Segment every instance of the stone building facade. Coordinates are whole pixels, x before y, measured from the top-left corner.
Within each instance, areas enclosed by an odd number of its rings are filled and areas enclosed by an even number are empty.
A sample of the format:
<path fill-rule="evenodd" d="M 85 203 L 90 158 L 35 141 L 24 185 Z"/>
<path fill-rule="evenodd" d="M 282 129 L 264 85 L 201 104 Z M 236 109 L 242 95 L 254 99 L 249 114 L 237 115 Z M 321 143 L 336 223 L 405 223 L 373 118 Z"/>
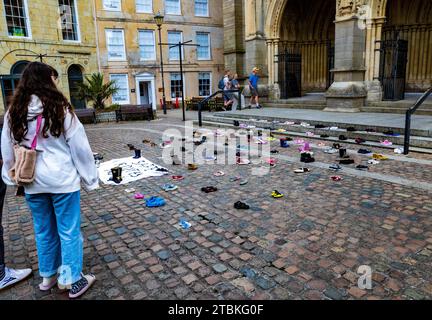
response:
<path fill-rule="evenodd" d="M 299 96 L 312 92 L 324 92 L 327 102 L 327 110 L 355 112 L 368 103 L 384 100 L 402 100 L 405 92 L 423 92 L 432 85 L 432 0 L 230 0 L 224 0 L 225 46 L 225 60 L 227 68 L 238 70 L 244 77 L 255 66 L 261 67 L 264 86 L 260 89 L 271 99 L 285 99 Z"/>
<path fill-rule="evenodd" d="M 189 98 L 208 95 L 217 90 L 217 85 L 224 71 L 222 1 L 214 0 L 96 0 L 97 22 L 100 64 L 105 77 L 116 80 L 121 89 L 119 93 L 113 97 L 112 103 L 119 104 L 152 104 L 154 108 L 159 105 L 162 98 L 162 78 L 160 70 L 161 61 L 159 32 L 154 20 L 155 13 L 161 12 L 164 16 L 164 22 L 161 28 L 162 43 L 165 44 L 191 40 L 193 44 L 200 44 L 200 47 L 186 46 L 183 50 L 183 71 L 185 86 L 185 98 Z M 167 101 L 174 101 L 181 96 L 181 87 L 179 67 L 179 51 L 164 44 L 162 51 L 164 66 L 164 82 Z"/>
<path fill-rule="evenodd" d="M 84 76 L 98 71 L 96 33 L 94 16 L 94 6 L 93 1 L 72 0 L 0 0 L 0 113 L 4 112 L 8 101 L 18 83 L 21 73 L 28 62 L 39 60 L 38 55 L 47 55 L 42 57 L 43 61 L 53 66 L 59 72 L 61 89 L 77 108 L 85 108 L 85 102 L 78 100 L 74 94 L 77 82 L 83 81 Z"/>

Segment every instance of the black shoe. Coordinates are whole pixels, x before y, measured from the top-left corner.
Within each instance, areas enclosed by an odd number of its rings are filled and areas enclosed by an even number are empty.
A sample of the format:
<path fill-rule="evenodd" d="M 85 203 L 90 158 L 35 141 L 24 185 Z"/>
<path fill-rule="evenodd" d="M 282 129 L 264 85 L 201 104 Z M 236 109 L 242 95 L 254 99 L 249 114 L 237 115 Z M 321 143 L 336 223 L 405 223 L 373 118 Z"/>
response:
<path fill-rule="evenodd" d="M 320 135 L 321 138 L 329 138 L 329 135 L 325 134 Z"/>
<path fill-rule="evenodd" d="M 246 210 L 250 209 L 249 205 L 246 204 L 240 201 L 239 201 L 234 204 L 234 208 L 240 210 Z"/>
<path fill-rule="evenodd" d="M 394 131 L 392 130 L 388 130 L 382 133 L 386 135 L 393 136 L 394 135 Z"/>
<path fill-rule="evenodd" d="M 371 154 L 372 152 L 372 151 L 365 149 L 359 149 L 358 152 L 360 154 Z"/>
<path fill-rule="evenodd" d="M 235 127 L 239 127 L 240 125 L 239 121 L 235 120 L 234 121 L 233 123 Z"/>
<path fill-rule="evenodd" d="M 94 154 L 94 160 L 96 161 L 100 161 L 104 159 L 102 155 L 98 154 Z"/>
<path fill-rule="evenodd" d="M 316 125 L 315 126 L 316 129 L 322 129 L 327 127 L 321 124 L 318 124 Z"/>
<path fill-rule="evenodd" d="M 364 165 L 358 165 L 356 168 L 356 169 L 364 171 L 368 171 L 369 169 L 369 167 Z"/>
<path fill-rule="evenodd" d="M 357 131 L 357 129 L 353 127 L 348 127 L 347 130 L 349 132 L 353 132 Z"/>
<path fill-rule="evenodd" d="M 354 163 L 356 162 L 352 159 L 342 159 L 344 160 L 339 160 L 339 163 L 345 165 L 355 164 Z"/>
<path fill-rule="evenodd" d="M 122 182 L 122 178 L 121 174 L 122 172 L 122 168 L 120 167 L 116 167 L 111 169 L 112 174 L 112 178 L 109 179 L 117 184 L 120 184 Z"/>
<path fill-rule="evenodd" d="M 258 130 L 257 136 L 258 135 L 260 137 L 262 137 L 263 133 L 262 135 L 262 130 Z"/>

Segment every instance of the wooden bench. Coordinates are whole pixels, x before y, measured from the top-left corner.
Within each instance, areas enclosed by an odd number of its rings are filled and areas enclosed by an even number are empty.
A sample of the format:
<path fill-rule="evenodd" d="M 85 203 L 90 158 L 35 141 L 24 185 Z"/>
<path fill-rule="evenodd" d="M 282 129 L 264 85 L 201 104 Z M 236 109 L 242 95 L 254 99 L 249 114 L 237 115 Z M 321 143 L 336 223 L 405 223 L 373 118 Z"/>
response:
<path fill-rule="evenodd" d="M 96 124 L 96 115 L 95 110 L 90 108 L 91 109 L 75 109 L 74 111 L 81 123 L 86 124 Z"/>
<path fill-rule="evenodd" d="M 116 118 L 117 122 L 121 121 L 134 120 L 147 120 L 149 121 L 154 120 L 154 115 L 152 105 L 121 105 L 117 111 L 116 109 Z"/>

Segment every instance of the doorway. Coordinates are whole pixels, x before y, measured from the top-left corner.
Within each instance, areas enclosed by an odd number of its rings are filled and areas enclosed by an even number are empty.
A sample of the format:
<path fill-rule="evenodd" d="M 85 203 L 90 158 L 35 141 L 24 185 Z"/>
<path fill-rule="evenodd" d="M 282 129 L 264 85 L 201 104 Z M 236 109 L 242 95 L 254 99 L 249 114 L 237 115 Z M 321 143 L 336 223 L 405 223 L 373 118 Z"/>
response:
<path fill-rule="evenodd" d="M 136 76 L 136 87 L 137 105 L 151 105 L 155 111 L 156 105 L 155 79 L 153 74 L 145 73 Z"/>

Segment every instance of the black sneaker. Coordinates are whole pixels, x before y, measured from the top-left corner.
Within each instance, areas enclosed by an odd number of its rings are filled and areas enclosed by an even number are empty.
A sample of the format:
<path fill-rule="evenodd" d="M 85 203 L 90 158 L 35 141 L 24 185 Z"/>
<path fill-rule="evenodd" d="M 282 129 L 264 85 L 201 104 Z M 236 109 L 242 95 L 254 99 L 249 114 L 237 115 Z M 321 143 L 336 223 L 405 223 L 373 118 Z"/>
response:
<path fill-rule="evenodd" d="M 372 152 L 372 151 L 365 149 L 359 149 L 358 152 L 360 154 L 371 154 Z"/>

